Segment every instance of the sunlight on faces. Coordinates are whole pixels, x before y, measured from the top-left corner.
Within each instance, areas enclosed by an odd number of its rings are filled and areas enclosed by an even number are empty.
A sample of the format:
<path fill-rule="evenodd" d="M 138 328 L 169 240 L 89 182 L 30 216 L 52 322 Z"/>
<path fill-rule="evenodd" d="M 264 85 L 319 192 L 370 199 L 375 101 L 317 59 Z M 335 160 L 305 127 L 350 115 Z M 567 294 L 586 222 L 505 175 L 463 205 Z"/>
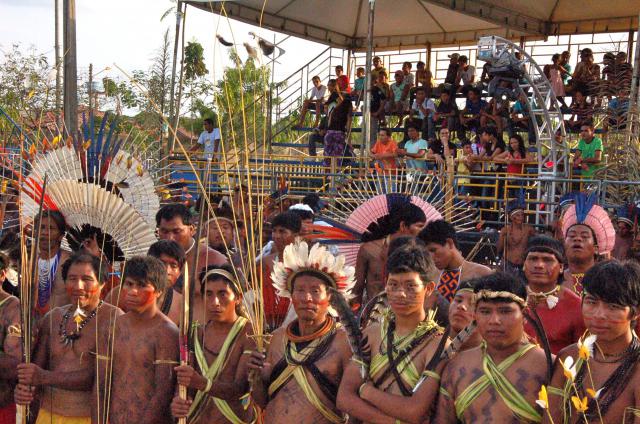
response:
<path fill-rule="evenodd" d="M 474 320 L 475 294 L 468 290 L 463 290 L 456 293 L 450 305 L 448 315 L 449 322 L 452 330 L 456 333 L 460 332 L 462 330 Z"/>
<path fill-rule="evenodd" d="M 42 218 L 40 228 L 40 234 L 39 241 L 41 249 L 49 248 L 47 249 L 57 248 L 59 247 L 64 235 L 64 233 L 60 231 L 54 219 L 48 216 Z"/>
<path fill-rule="evenodd" d="M 280 226 L 276 226 L 272 231 L 272 237 L 277 252 L 283 252 L 285 247 L 295 241 L 295 238 L 298 234 L 287 228 Z"/>
<path fill-rule="evenodd" d="M 385 288 L 390 306 L 396 315 L 410 315 L 420 311 L 424 306 L 424 299 L 432 293 L 435 288 L 435 283 L 431 281 L 425 284 L 420 276 L 418 272 L 406 272 L 402 273 L 390 273 Z"/>
<path fill-rule="evenodd" d="M 160 254 L 159 259 L 165 266 L 167 273 L 167 287 L 169 288 L 173 287 L 180 276 L 182 271 L 182 267 L 181 267 L 179 262 L 174 258 L 165 254 Z"/>
<path fill-rule="evenodd" d="M 125 292 L 125 303 L 127 310 L 139 313 L 145 312 L 147 310 L 154 304 L 161 294 L 163 292 L 157 290 L 152 284 L 147 281 L 138 280 L 127 276 L 122 284 L 122 287 Z"/>
<path fill-rule="evenodd" d="M 299 319 L 303 321 L 317 321 L 325 319 L 330 303 L 330 293 L 326 283 L 320 278 L 310 275 L 300 275 L 294 279 L 291 299 L 296 313 Z"/>
<path fill-rule="evenodd" d="M 611 341 L 625 335 L 631 328 L 632 320 L 637 319 L 637 313 L 633 311 L 631 307 L 606 302 L 590 294 L 585 292 L 582 301 L 582 313 L 585 325 L 591 334 L 596 335 L 598 340 Z"/>
<path fill-rule="evenodd" d="M 523 325 L 524 321 L 522 310 L 517 303 L 510 301 L 493 301 L 479 300 L 476 305 L 475 317 L 479 332 L 488 345 L 497 349 L 505 348 L 518 343 L 522 340 L 524 329 Z"/>
<path fill-rule="evenodd" d="M 558 260 L 554 254 L 545 252 L 530 252 L 525 259 L 523 270 L 528 283 L 551 288 L 558 283 L 558 279 L 563 270 L 563 264 Z"/>
<path fill-rule="evenodd" d="M 571 259 L 587 259 L 593 257 L 596 253 L 595 241 L 592 230 L 586 225 L 579 224 L 573 226 L 567 231 L 564 242 L 565 244 L 565 249 L 567 257 Z"/>
<path fill-rule="evenodd" d="M 92 309 L 97 306 L 100 300 L 100 295 L 101 289 L 104 284 L 99 281 L 91 264 L 87 263 L 78 262 L 70 265 L 65 282 L 65 288 L 69 297 L 71 304 L 75 305 L 79 304 L 84 309 L 88 307 Z"/>
<path fill-rule="evenodd" d="M 238 298 L 227 282 L 221 278 L 213 280 L 207 280 L 205 288 L 206 310 L 208 319 L 217 322 L 234 322 L 237 316 L 236 311 L 237 306 L 241 303 L 241 298 Z"/>
<path fill-rule="evenodd" d="M 158 229 L 158 237 L 162 240 L 169 240 L 177 242 L 186 252 L 191 246 L 192 240 L 195 234 L 195 227 L 192 225 L 185 225 L 179 215 L 169 220 L 161 219 Z"/>
<path fill-rule="evenodd" d="M 429 252 L 433 260 L 436 267 L 441 270 L 445 269 L 449 264 L 453 256 L 456 249 L 451 239 L 447 239 L 445 245 L 441 245 L 437 243 L 428 243 L 426 246 L 427 251 Z"/>
<path fill-rule="evenodd" d="M 234 225 L 225 219 L 213 219 L 208 225 L 208 242 L 210 247 L 217 250 L 220 249 L 224 249 L 233 245 L 234 235 Z"/>
<path fill-rule="evenodd" d="M 399 234 L 409 236 L 416 237 L 420 232 L 426 225 L 426 222 L 417 222 L 410 225 L 406 225 L 405 222 L 401 222 L 399 228 Z"/>

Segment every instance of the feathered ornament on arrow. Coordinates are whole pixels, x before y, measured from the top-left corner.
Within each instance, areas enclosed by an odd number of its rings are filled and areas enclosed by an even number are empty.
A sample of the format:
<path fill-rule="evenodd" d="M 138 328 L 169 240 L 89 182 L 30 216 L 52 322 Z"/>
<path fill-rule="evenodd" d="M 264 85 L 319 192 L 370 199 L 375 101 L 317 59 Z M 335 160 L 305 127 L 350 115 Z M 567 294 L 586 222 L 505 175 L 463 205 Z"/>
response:
<path fill-rule="evenodd" d="M 235 44 L 224 39 L 221 35 L 217 34 L 216 33 L 216 37 L 221 44 L 227 47 L 231 47 Z"/>

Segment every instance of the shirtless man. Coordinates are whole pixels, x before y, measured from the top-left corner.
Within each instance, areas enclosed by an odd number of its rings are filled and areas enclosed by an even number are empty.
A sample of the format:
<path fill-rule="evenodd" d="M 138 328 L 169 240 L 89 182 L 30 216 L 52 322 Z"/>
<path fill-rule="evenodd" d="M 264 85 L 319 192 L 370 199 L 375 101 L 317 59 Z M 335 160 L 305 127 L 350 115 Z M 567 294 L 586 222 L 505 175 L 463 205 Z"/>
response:
<path fill-rule="evenodd" d="M 612 253 L 613 257 L 619 260 L 631 259 L 631 246 L 632 248 L 634 238 L 633 229 L 634 224 L 628 212 L 628 206 L 624 206 L 618 210 L 616 226 L 616 234 L 614 247 Z"/>
<path fill-rule="evenodd" d="M 37 423 L 61 422 L 92 423 L 92 413 L 97 407 L 97 396 L 91 391 L 94 380 L 96 356 L 107 355 L 110 337 L 116 317 L 122 314 L 119 309 L 100 300 L 101 289 L 108 279 L 108 274 L 104 263 L 94 256 L 82 253 L 75 253 L 61 266 L 62 275 L 71 304 L 53 309 L 44 316 L 40 322 L 32 362 L 18 365 L 18 375 L 19 383 L 15 391 L 16 404 L 28 405 L 33 400 L 38 388 L 40 407 Z M 106 382 L 102 379 L 97 379 L 96 384 L 103 389 Z"/>
<path fill-rule="evenodd" d="M 485 342 L 479 347 L 458 353 L 446 366 L 442 375 L 441 386 L 434 423 L 509 423 L 540 422 L 541 415 L 535 404 L 541 385 L 546 383 L 547 375 L 546 357 L 543 350 L 527 341 L 524 331 L 524 314 L 526 292 L 524 285 L 508 274 L 497 273 L 479 279 L 475 285 L 476 301 L 475 316 L 479 331 Z"/>
<path fill-rule="evenodd" d="M 611 423 L 636 422 L 635 413 L 640 406 L 640 371 L 637 365 L 640 359 L 640 342 L 632 330 L 633 321 L 637 319 L 640 306 L 640 268 L 637 263 L 629 262 L 606 261 L 594 265 L 586 274 L 583 280 L 582 314 L 590 336 L 562 350 L 558 356 L 552 380 L 548 389 L 549 411 L 555 423 L 582 423 L 587 421 Z M 573 396 L 579 397 L 586 407 L 584 414 L 576 410 L 571 398 Z M 569 356 L 575 361 L 571 371 L 565 371 L 563 365 Z M 593 394 L 587 394 L 588 389 L 597 392 L 597 403 L 593 398 Z M 565 374 L 575 375 L 570 382 Z M 543 422 L 550 423 L 550 419 L 546 416 Z"/>
<path fill-rule="evenodd" d="M 467 331 L 472 330 L 469 335 L 465 335 L 465 339 L 459 347 L 455 347 L 456 351 L 468 350 L 480 346 L 482 339 L 480 334 L 475 325 L 470 327 L 471 323 L 475 323 L 475 295 L 474 290 L 475 284 L 475 280 L 468 280 L 460 283 L 452 302 L 449 307 L 449 313 L 448 317 L 450 326 L 450 331 L 449 338 L 453 341 L 463 330 Z"/>
<path fill-rule="evenodd" d="M 504 271 L 521 271 L 524 263 L 524 255 L 529 238 L 535 235 L 535 231 L 533 227 L 525 222 L 524 206 L 520 204 L 510 205 L 508 212 L 510 222 L 501 229 L 497 245 L 497 253 L 503 257 Z"/>
<path fill-rule="evenodd" d="M 264 410 L 264 422 L 271 424 L 308 424 L 343 423 L 345 418 L 336 406 L 336 397 L 343 372 L 349 363 L 351 355 L 345 331 L 337 327 L 334 319 L 327 313 L 331 296 L 343 295 L 351 290 L 354 283 L 352 267 L 342 266 L 323 246 L 317 254 L 306 258 L 296 254 L 306 245 L 296 243 L 287 247 L 285 259 L 288 253 L 297 257 L 298 261 L 275 264 L 274 283 L 281 296 L 290 296 L 298 318 L 286 327 L 278 328 L 273 334 L 266 356 L 259 352 L 252 352 L 249 366 L 254 372 L 252 397 Z M 319 272 L 320 263 L 327 265 L 326 272 Z"/>
<path fill-rule="evenodd" d="M 451 303 L 460 282 L 469 280 L 491 274 L 492 270 L 483 265 L 468 261 L 463 257 L 458 245 L 455 227 L 450 223 L 443 220 L 431 221 L 417 236 L 426 244 L 427 249 L 431 255 L 436 267 L 441 271 L 439 282 L 437 283 L 436 288 Z"/>
<path fill-rule="evenodd" d="M 41 317 L 51 309 L 69 304 L 70 300 L 67 294 L 61 271 L 62 265 L 71 254 L 60 247 L 67 228 L 64 216 L 59 211 L 43 211 L 40 221 L 40 230 L 38 259 L 38 274 L 37 291 L 35 303 L 36 316 Z"/>
<path fill-rule="evenodd" d="M 17 380 L 17 374 L 16 369 L 22 358 L 21 334 L 20 305 L 19 299 L 6 293 L 0 285 L 0 423 L 15 424 L 16 413 L 16 409 L 13 397 L 13 390 Z M 0 281 L 4 281 L 11 260 L 5 254 L 0 254 Z"/>
<path fill-rule="evenodd" d="M 202 291 L 206 294 L 207 316 L 208 320 L 205 326 L 200 327 L 195 342 L 195 355 L 197 366 L 184 365 L 176 367 L 177 383 L 198 391 L 192 399 L 184 400 L 175 395 L 171 405 L 172 415 L 177 418 L 189 416 L 189 423 L 200 424 L 229 422 L 236 423 L 249 423 L 254 421 L 254 411 L 243 406 L 241 399 L 248 395 L 248 356 L 243 352 L 255 350 L 255 344 L 250 340 L 251 333 L 247 318 L 240 315 L 242 304 L 242 291 L 231 265 L 227 264 L 218 267 L 209 267 L 204 275 L 202 280 L 205 287 Z"/>
<path fill-rule="evenodd" d="M 581 313 L 581 299 L 571 290 L 560 285 L 564 261 L 564 249 L 562 243 L 553 238 L 546 236 L 535 236 L 530 239 L 525 254 L 524 273 L 527 283 L 527 300 L 529 309 L 535 309 L 540 318 L 548 339 L 551 351 L 555 356 L 562 349 L 576 342 L 584 333 L 585 329 Z M 525 332 L 534 339 L 538 337 L 533 326 L 527 321 L 525 325 Z"/>
<path fill-rule="evenodd" d="M 194 237 L 196 234 L 196 219 L 185 205 L 177 203 L 163 206 L 156 214 L 156 221 L 158 236 L 160 240 L 171 240 L 176 242 L 184 249 L 186 256 L 186 260 L 190 274 L 191 281 L 194 281 L 201 270 L 211 265 L 221 265 L 227 262 L 227 257 L 220 253 L 209 247 L 206 241 L 201 243 L 197 264 L 196 268 L 196 241 Z M 194 303 L 194 319 L 202 323 L 204 318 L 201 311 L 204 311 L 204 306 L 199 292 L 200 286 L 196 284 L 191 286 L 195 289 Z M 175 290 L 182 292 L 182 275 L 174 286 Z"/>
<path fill-rule="evenodd" d="M 404 245 L 394 251 L 388 259 L 387 266 L 389 274 L 386 289 L 391 312 L 388 316 L 384 316 L 381 323 L 373 323 L 364 330 L 371 348 L 372 357 L 369 372 L 371 380 L 364 380 L 360 372 L 360 365 L 352 361 L 345 372 L 338 395 L 338 408 L 351 416 L 368 423 L 394 423 L 399 421 L 422 423 L 436 398 L 439 386 L 439 371 L 444 363 L 438 367 L 434 358 L 442 337 L 442 330 L 433 319 L 433 313 L 428 314 L 424 308 L 424 301 L 435 289 L 435 282 L 431 279 L 433 264 L 418 246 Z M 417 387 L 422 377 L 427 378 Z"/>
<path fill-rule="evenodd" d="M 426 216 L 423 210 L 414 204 L 409 203 L 393 211 L 391 219 L 392 223 L 388 229 L 388 235 L 379 239 L 363 243 L 359 250 L 356 263 L 356 285 L 353 292 L 353 303 L 362 305 L 364 301 L 371 299 L 384 290 L 385 280 L 384 269 L 390 243 L 394 238 L 407 235 L 415 237 L 424 227 L 426 223 Z M 362 295 L 366 289 L 366 298 Z"/>
<path fill-rule="evenodd" d="M 99 423 L 122 424 L 155 424 L 172 423 L 170 405 L 175 386 L 175 377 L 173 369 L 179 359 L 178 329 L 174 323 L 160 312 L 156 302 L 166 288 L 167 274 L 164 264 L 158 259 L 150 256 L 139 256 L 128 259 L 123 274 L 123 288 L 126 292 L 125 303 L 129 311 L 118 319 L 116 323 L 112 363 L 112 375 L 110 401 L 106 419 L 100 419 Z M 108 365 L 103 361 L 100 365 Z"/>

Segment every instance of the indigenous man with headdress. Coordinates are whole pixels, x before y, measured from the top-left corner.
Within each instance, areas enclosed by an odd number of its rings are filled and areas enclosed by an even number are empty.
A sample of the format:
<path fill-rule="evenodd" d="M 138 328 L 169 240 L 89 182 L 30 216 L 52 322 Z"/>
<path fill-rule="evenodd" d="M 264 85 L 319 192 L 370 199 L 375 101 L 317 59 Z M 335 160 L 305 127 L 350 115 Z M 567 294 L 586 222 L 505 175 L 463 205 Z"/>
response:
<path fill-rule="evenodd" d="M 524 263 L 524 255 L 529 238 L 535 234 L 534 228 L 525 222 L 525 204 L 522 190 L 520 191 L 518 197 L 507 204 L 507 213 L 510 221 L 501 229 L 497 245 L 498 255 L 503 257 L 504 270 L 513 272 L 521 271 Z"/>
<path fill-rule="evenodd" d="M 595 193 L 588 195 L 580 193 L 575 196 L 575 204 L 570 206 L 563 217 L 563 225 L 564 243 L 568 266 L 564 273 L 564 286 L 579 294 L 582 292 L 582 279 L 587 271 L 595 264 L 598 255 L 608 255 L 613 248 L 615 240 L 615 230 L 607 213 L 601 206 L 595 204 L 596 198 Z"/>
<path fill-rule="evenodd" d="M 290 297 L 298 318 L 285 328 L 281 327 L 274 332 L 266 356 L 260 352 L 253 352 L 249 367 L 254 370 L 252 397 L 264 410 L 264 422 L 272 424 L 298 423 L 303 424 L 342 423 L 347 420 L 336 407 L 336 398 L 340 381 L 351 356 L 346 333 L 329 313 L 330 304 L 339 301 L 333 296 L 346 296 L 354 285 L 354 269 L 344 265 L 344 256 L 335 257 L 323 247 L 316 243 L 310 250 L 306 242 L 298 240 L 285 248 L 282 260 L 276 263 L 271 278 L 280 296 Z M 343 306 L 348 308 L 343 298 Z"/>
<path fill-rule="evenodd" d="M 98 400 L 91 390 L 94 379 L 96 355 L 103 355 L 107 353 L 106 347 L 108 343 L 116 317 L 122 314 L 119 309 L 100 300 L 101 289 L 109 277 L 104 263 L 97 258 L 87 254 L 78 253 L 71 256 L 61 267 L 66 290 L 71 301 L 69 305 L 52 309 L 40 320 L 32 362 L 17 365 L 19 383 L 15 391 L 16 404 L 30 404 L 36 394 L 40 401 L 40 408 L 37 423 L 63 422 L 71 424 L 89 423 Z M 105 385 L 103 379 L 97 385 Z"/>
<path fill-rule="evenodd" d="M 553 234 L 556 239 L 560 241 L 564 241 L 564 235 L 562 231 L 564 215 L 568 209 L 574 202 L 575 193 L 571 192 L 567 193 L 560 197 L 557 212 L 558 216 L 556 220 L 553 224 Z"/>
<path fill-rule="evenodd" d="M 0 423 L 5 423 L 10 424 L 15 422 L 16 414 L 16 409 L 13 397 L 13 390 L 17 380 L 17 374 L 16 369 L 22 358 L 21 337 L 20 306 L 19 299 L 6 293 L 0 285 Z M 10 270 L 9 258 L 4 254 L 0 252 L 0 281 L 4 280 L 8 271 Z"/>
<path fill-rule="evenodd" d="M 448 319 L 450 327 L 450 332 L 449 337 L 452 341 L 456 341 L 460 342 L 460 346 L 454 346 L 456 351 L 468 350 L 480 346 L 482 339 L 475 323 L 475 296 L 474 289 L 476 280 L 468 280 L 460 283 L 452 301 L 449 307 Z"/>
<path fill-rule="evenodd" d="M 625 205 L 618 208 L 616 212 L 617 217 L 615 242 L 611 256 L 619 260 L 631 259 L 631 249 L 633 244 L 634 236 L 633 230 L 635 225 L 636 213 L 636 207 L 633 205 Z"/>
<path fill-rule="evenodd" d="M 581 300 L 573 291 L 560 285 L 565 258 L 563 245 L 559 240 L 546 236 L 536 236 L 530 239 L 525 254 L 524 272 L 527 282 L 527 294 L 528 308 L 537 313 L 544 328 L 551 350 L 554 355 L 567 346 L 577 342 L 584 333 L 585 329 L 581 311 Z M 525 325 L 525 330 L 529 336 L 535 339 L 537 334 L 533 326 L 527 321 Z"/>
<path fill-rule="evenodd" d="M 109 402 L 100 406 L 99 412 L 107 417 L 99 417 L 99 423 L 122 424 L 168 424 L 173 422 L 170 411 L 170 405 L 175 386 L 175 376 L 173 370 L 179 358 L 178 329 L 175 324 L 158 309 L 157 300 L 166 288 L 167 275 L 165 267 L 159 259 L 149 256 L 135 256 L 127 260 L 124 270 L 122 283 L 128 312 L 119 318 L 113 331 L 115 335 L 112 349 L 107 351 L 104 346 L 102 352 L 106 352 L 113 357 L 105 356 L 99 357 L 99 376 L 108 375 L 103 368 L 111 364 L 111 379 L 108 389 Z"/>
<path fill-rule="evenodd" d="M 371 240 L 362 244 L 358 252 L 356 267 L 356 285 L 354 289 L 354 303 L 362 305 L 363 293 L 366 289 L 367 300 L 384 291 L 386 277 L 385 268 L 390 243 L 394 238 L 407 235 L 414 237 L 420 232 L 425 225 L 427 220 L 426 215 L 420 207 L 412 203 L 405 203 L 391 208 L 389 216 L 382 218 L 377 224 L 376 231 L 365 233 L 362 240 Z"/>
<path fill-rule="evenodd" d="M 463 257 L 458 245 L 455 227 L 451 224 L 443 220 L 430 222 L 420 233 L 417 237 L 424 242 L 431 255 L 436 267 L 441 271 L 440 278 L 435 287 L 450 303 L 453 298 L 460 282 L 488 275 L 492 273 L 491 269 L 483 265 L 468 261 Z"/>
<path fill-rule="evenodd" d="M 575 344 L 563 349 L 558 356 L 552 380 L 547 390 L 550 415 L 556 423 L 572 423 L 592 422 L 613 423 L 636 422 L 637 412 L 640 407 L 640 343 L 632 328 L 640 309 L 640 266 L 634 262 L 605 261 L 594 265 L 586 274 L 583 280 L 582 303 L 582 314 L 589 334 Z M 546 418 L 544 422 L 551 423 L 551 419 Z"/>
<path fill-rule="evenodd" d="M 524 332 L 524 315 L 526 291 L 524 285 L 511 275 L 497 273 L 479 279 L 475 285 L 476 301 L 475 316 L 479 332 L 484 340 L 480 347 L 458 353 L 447 365 L 442 374 L 441 386 L 434 423 L 516 422 L 540 422 L 541 416 L 535 405 L 540 385 L 547 382 L 547 359 L 543 350 L 528 341 Z"/>
<path fill-rule="evenodd" d="M 423 422 L 437 395 L 439 384 L 438 360 L 444 346 L 442 330 L 433 319 L 434 311 L 424 311 L 424 301 L 435 289 L 433 278 L 435 267 L 423 250 L 415 245 L 407 244 L 392 252 L 387 262 L 388 276 L 386 291 L 390 309 L 384 313 L 381 322 L 372 324 L 364 330 L 371 347 L 370 381 L 363 379 L 360 365 L 352 361 L 346 371 L 340 389 L 338 400 L 339 409 L 364 422 L 395 422 L 399 420 L 413 422 Z M 423 376 L 427 377 L 418 388 L 418 383 Z"/>
<path fill-rule="evenodd" d="M 231 265 L 227 264 L 218 267 L 213 266 L 201 273 L 202 291 L 206 297 L 207 319 L 206 325 L 199 327 L 194 335 L 196 366 L 184 365 L 176 367 L 177 383 L 197 391 L 192 399 L 184 400 L 175 395 L 171 407 L 173 416 L 177 418 L 189 416 L 189 423 L 198 424 L 227 422 L 238 424 L 253 422 L 255 418 L 253 408 L 249 408 L 248 355 L 244 353 L 255 350 L 255 344 L 250 338 L 250 328 L 247 324 L 249 320 L 242 314 L 242 290 Z"/>

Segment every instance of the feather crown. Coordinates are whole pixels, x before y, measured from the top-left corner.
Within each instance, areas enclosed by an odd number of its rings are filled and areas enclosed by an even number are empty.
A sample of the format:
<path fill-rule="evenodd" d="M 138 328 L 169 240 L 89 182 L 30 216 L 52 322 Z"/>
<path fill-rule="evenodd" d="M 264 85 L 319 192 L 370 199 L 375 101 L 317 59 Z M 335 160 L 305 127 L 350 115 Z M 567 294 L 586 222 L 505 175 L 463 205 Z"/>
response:
<path fill-rule="evenodd" d="M 274 264 L 271 279 L 278 295 L 282 297 L 291 297 L 292 283 L 295 277 L 301 273 L 307 271 L 318 273 L 339 292 L 347 298 L 355 284 L 355 268 L 345 265 L 345 257 L 341 255 L 335 257 L 325 247 L 318 243 L 314 244 L 310 250 L 307 243 L 298 237 L 294 242 L 285 247 L 282 260 Z"/>
<path fill-rule="evenodd" d="M 575 225 L 586 225 L 593 231 L 596 241 L 599 254 L 605 254 L 609 252 L 613 249 L 615 241 L 615 230 L 607 212 L 600 206 L 596 204 L 596 193 L 587 194 L 581 193 L 575 194 L 575 204 L 570 206 L 567 210 L 563 219 L 562 232 L 566 238 L 568 230 Z"/>

